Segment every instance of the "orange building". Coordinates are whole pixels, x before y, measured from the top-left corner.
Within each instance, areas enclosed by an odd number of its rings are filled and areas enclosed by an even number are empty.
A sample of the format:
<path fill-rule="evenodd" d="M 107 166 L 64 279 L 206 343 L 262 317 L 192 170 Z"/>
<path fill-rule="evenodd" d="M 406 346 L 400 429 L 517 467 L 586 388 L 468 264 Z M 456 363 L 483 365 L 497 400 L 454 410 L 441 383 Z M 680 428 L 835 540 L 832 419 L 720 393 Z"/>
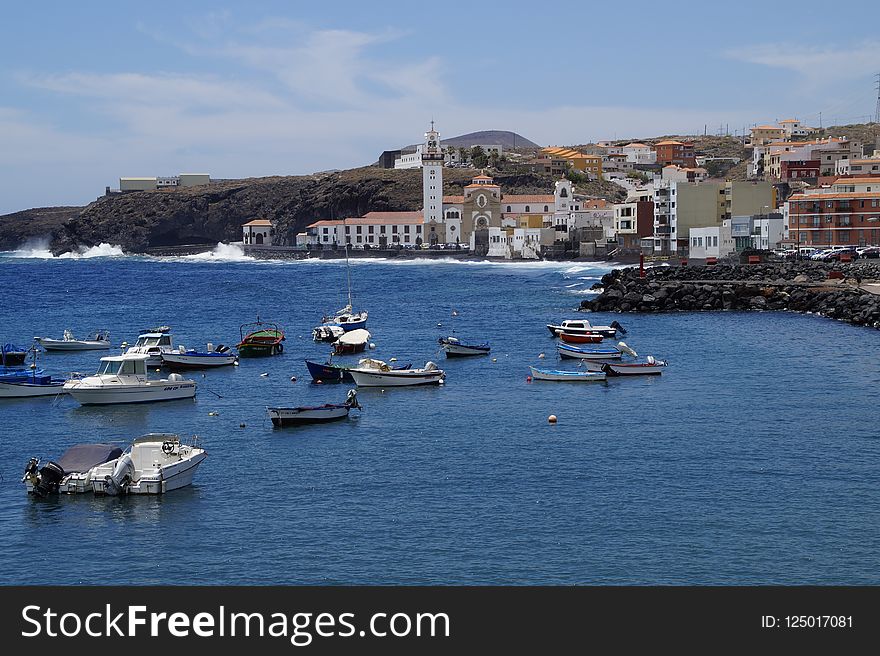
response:
<path fill-rule="evenodd" d="M 694 145 L 690 143 L 685 143 L 672 140 L 666 140 L 656 143 L 653 147 L 657 155 L 656 159 L 656 163 L 662 166 L 673 164 L 683 167 L 696 168 L 696 163 L 694 149 Z"/>

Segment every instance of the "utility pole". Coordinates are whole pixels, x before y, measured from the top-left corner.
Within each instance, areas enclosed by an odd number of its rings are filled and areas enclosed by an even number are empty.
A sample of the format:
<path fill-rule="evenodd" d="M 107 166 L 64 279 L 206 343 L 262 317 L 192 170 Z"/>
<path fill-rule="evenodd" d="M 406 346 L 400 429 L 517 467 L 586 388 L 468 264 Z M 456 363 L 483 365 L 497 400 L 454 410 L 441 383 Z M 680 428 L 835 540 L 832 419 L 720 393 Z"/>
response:
<path fill-rule="evenodd" d="M 820 131 L 822 128 L 822 113 L 820 110 L 819 115 L 819 125 Z"/>
<path fill-rule="evenodd" d="M 875 112 L 874 123 L 880 123 L 880 73 L 877 73 L 875 77 L 876 77 L 877 81 L 877 100 Z"/>

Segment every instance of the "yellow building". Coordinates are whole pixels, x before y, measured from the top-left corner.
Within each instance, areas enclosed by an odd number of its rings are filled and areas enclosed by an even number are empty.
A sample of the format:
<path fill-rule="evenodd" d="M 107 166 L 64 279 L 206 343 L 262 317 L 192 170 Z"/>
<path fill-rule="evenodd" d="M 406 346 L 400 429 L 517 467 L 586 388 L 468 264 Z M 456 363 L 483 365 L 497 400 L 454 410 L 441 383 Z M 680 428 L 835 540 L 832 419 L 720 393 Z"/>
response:
<path fill-rule="evenodd" d="M 585 154 L 572 149 L 555 147 L 542 148 L 542 152 L 552 158 L 556 158 L 563 159 L 571 163 L 571 167 L 577 170 L 590 174 L 597 179 L 602 179 L 602 155 Z"/>
<path fill-rule="evenodd" d="M 750 145 L 764 145 L 783 139 L 785 133 L 783 128 L 770 125 L 762 125 L 751 128 L 751 132 Z"/>

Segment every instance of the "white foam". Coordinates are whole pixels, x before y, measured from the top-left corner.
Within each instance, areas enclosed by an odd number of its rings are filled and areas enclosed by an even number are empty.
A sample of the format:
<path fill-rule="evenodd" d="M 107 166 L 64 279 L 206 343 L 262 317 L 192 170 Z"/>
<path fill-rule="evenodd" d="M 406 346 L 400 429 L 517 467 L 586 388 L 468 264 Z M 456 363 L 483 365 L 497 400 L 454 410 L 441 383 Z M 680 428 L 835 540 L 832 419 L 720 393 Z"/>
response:
<path fill-rule="evenodd" d="M 253 257 L 245 255 L 241 245 L 235 244 L 229 244 L 220 242 L 212 251 L 184 256 L 180 259 L 187 261 L 216 261 L 229 262 L 243 261 L 251 262 L 257 260 Z"/>
<path fill-rule="evenodd" d="M 44 238 L 28 239 L 20 248 L 9 253 L 10 257 L 26 259 L 86 259 L 104 257 L 114 257 L 125 256 L 121 247 L 106 243 L 102 243 L 97 246 L 89 247 L 82 247 L 74 252 L 67 252 L 55 257 L 49 249 L 49 238 Z"/>

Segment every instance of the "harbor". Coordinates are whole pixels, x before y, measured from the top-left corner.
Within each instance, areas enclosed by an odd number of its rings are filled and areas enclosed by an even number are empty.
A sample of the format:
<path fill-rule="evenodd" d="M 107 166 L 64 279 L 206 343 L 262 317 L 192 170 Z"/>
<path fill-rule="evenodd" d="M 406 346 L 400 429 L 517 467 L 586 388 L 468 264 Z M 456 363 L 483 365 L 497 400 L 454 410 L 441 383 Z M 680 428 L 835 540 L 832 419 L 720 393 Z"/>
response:
<path fill-rule="evenodd" d="M 61 583 L 170 583 L 178 580 L 165 556 L 169 547 L 203 564 L 188 575 L 187 583 L 410 583 L 430 581 L 467 584 L 544 583 L 874 583 L 875 524 L 867 510 L 880 501 L 870 471 L 880 451 L 874 433 L 875 330 L 798 312 L 578 312 L 582 300 L 597 298 L 604 277 L 622 269 L 592 263 L 350 259 L 352 313 L 369 310 L 365 351 L 331 357 L 332 342 L 314 340 L 313 330 L 349 303 L 345 260 L 280 261 L 120 256 L 84 260 L 5 258 L 2 265 L 25 287 L 41 286 L 41 304 L 21 307 L 6 324 L 6 340 L 16 344 L 35 336 L 61 337 L 64 328 L 83 338 L 99 327 L 111 334 L 112 349 L 42 353 L 38 366 L 53 375 L 96 371 L 101 357 L 119 358 L 120 346 L 167 324 L 171 357 L 208 357 L 224 343 L 233 353 L 256 316 L 283 328 L 283 353 L 182 373 L 198 387 L 193 398 L 136 404 L 82 405 L 67 396 L 0 400 L 8 434 L 23 436 L 0 449 L 4 524 L 18 528 L 5 534 L 4 584 L 28 582 L 32 569 L 48 567 L 55 556 L 32 548 L 64 534 L 67 557 L 75 566 L 59 574 Z M 19 482 L 29 458 L 55 459 L 77 443 L 107 443 L 124 450 L 148 433 L 173 434 L 185 445 L 195 436 L 207 456 L 189 485 L 158 495 L 53 494 L 38 500 Z M 429 372 L 431 362 L 445 374 L 440 384 L 371 387 L 312 374 L 305 361 L 358 368 L 364 359 Z M 636 351 L 594 371 L 593 359 L 557 358 L 561 343 L 582 351 L 621 348 L 621 341 Z M 113 281 L 99 303 L 73 304 L 68 290 L 83 289 L 96 278 Z M 111 571 L 94 558 L 94 535 L 109 550 L 128 553 L 126 569 Z M 588 336 L 586 323 L 616 331 L 598 343 L 562 340 Z M 474 355 L 450 358 L 445 347 L 473 347 Z M 281 415 L 276 428 L 268 408 L 299 410 Z M 571 382 L 557 372 L 597 373 Z M 847 561 L 839 560 L 839 541 L 849 544 Z M 638 363 L 643 370 L 629 375 L 626 364 Z M 511 538 L 527 524 L 528 539 Z M 860 498 L 859 504 L 840 505 L 840 498 Z"/>

